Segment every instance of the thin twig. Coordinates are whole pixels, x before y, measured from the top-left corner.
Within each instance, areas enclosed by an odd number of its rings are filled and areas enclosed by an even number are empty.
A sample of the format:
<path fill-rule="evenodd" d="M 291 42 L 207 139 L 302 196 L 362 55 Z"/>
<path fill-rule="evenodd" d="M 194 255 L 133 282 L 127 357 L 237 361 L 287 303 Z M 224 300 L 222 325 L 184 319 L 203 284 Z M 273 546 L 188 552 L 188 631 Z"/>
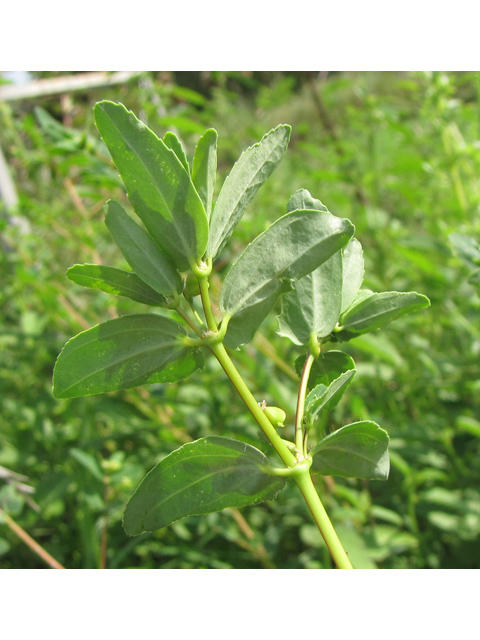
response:
<path fill-rule="evenodd" d="M 66 569 L 56 560 L 28 534 L 7 514 L 0 508 L 0 514 L 9 528 L 47 564 L 54 569 Z"/>

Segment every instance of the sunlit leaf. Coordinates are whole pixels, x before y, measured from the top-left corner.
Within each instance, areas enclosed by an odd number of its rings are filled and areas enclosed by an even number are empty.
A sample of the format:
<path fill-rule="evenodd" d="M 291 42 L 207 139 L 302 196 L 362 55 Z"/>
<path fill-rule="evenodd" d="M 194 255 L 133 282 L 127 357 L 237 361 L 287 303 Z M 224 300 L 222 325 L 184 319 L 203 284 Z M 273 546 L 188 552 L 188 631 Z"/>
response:
<path fill-rule="evenodd" d="M 203 203 L 209 220 L 211 216 L 212 204 L 217 166 L 217 145 L 218 133 L 213 129 L 208 129 L 197 143 L 194 156 L 192 171 L 192 180 Z"/>
<path fill-rule="evenodd" d="M 226 179 L 221 189 L 211 216 L 209 242 L 208 240 L 207 256 L 214 258 L 218 255 L 229 238 L 234 228 L 243 215 L 246 208 L 258 191 L 280 162 L 287 148 L 292 128 L 288 125 L 280 125 L 262 137 L 261 141 L 244 151 Z"/>
<path fill-rule="evenodd" d="M 422 308 L 428 307 L 430 303 L 426 296 L 413 292 L 394 292 L 374 293 L 370 291 L 361 291 L 355 301 L 341 318 L 339 322 L 341 326 L 336 329 L 335 338 L 340 341 L 345 341 L 367 332 L 373 331 L 406 314 Z"/>
<path fill-rule="evenodd" d="M 309 191 L 305 189 L 299 189 L 291 196 L 287 204 L 287 212 L 291 212 L 297 210 L 308 209 L 312 209 L 322 211 L 328 211 L 328 209 L 321 201 L 317 199 L 312 197 Z"/>
<path fill-rule="evenodd" d="M 167 147 L 173 150 L 187 172 L 191 172 L 190 171 L 188 160 L 184 149 L 179 139 L 175 133 L 168 131 L 164 136 L 163 140 Z"/>
<path fill-rule="evenodd" d="M 321 265 L 346 244 L 354 232 L 354 227 L 349 220 L 338 218 L 327 212 L 312 210 L 302 210 L 289 213 L 279 219 L 249 245 L 227 274 L 220 296 L 220 306 L 222 311 L 230 320 L 226 336 L 226 344 L 231 347 L 236 347 L 251 340 L 256 330 L 272 308 L 280 295 L 292 289 L 293 282 L 303 277 Z"/>
<path fill-rule="evenodd" d="M 360 289 L 364 275 L 364 265 L 363 250 L 361 244 L 356 238 L 352 238 L 342 251 L 343 269 L 342 298 L 341 310 L 342 314 L 352 303 L 355 299 Z"/>

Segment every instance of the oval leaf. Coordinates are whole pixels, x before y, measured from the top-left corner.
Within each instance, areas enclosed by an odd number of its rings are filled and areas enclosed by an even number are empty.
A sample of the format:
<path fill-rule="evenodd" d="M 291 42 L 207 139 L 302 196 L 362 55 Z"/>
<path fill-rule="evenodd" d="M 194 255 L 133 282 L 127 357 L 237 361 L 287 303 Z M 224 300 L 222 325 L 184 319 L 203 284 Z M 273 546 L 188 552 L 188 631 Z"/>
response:
<path fill-rule="evenodd" d="M 342 292 L 342 252 L 338 252 L 311 273 L 296 282 L 292 291 L 285 294 L 282 298 L 281 313 L 278 317 L 279 327 L 277 331 L 280 335 L 287 337 L 296 345 L 307 345 L 313 333 L 319 338 L 325 337 L 331 333 L 335 327 L 341 314 Z"/>
<path fill-rule="evenodd" d="M 272 308 L 280 295 L 292 289 L 292 283 L 305 276 L 325 262 L 346 244 L 354 232 L 354 227 L 349 220 L 338 218 L 329 213 L 315 210 L 304 210 L 288 213 L 274 223 L 248 246 L 226 276 L 220 297 L 220 306 L 223 313 L 230 319 L 225 341 L 228 346 L 235 347 L 250 341 L 256 330 Z"/>
<path fill-rule="evenodd" d="M 226 179 L 221 189 L 211 216 L 210 233 L 207 251 L 207 257 L 215 258 L 220 252 L 230 236 L 234 228 L 243 215 L 246 208 L 262 185 L 269 177 L 280 162 L 287 148 L 292 128 L 288 125 L 280 125 L 264 136 L 261 141 L 244 151 Z"/>
<path fill-rule="evenodd" d="M 141 482 L 126 507 L 124 518 L 124 527 L 127 533 L 132 536 L 164 527 L 185 516 L 206 514 L 227 508 L 240 507 L 272 499 L 284 487 L 285 481 L 281 478 L 268 475 L 262 468 L 268 465 L 267 457 L 256 448 L 238 441 L 216 436 L 210 436 L 184 445 L 161 460 Z"/>
<path fill-rule="evenodd" d="M 341 327 L 337 327 L 335 338 L 340 341 L 347 341 L 357 336 L 380 328 L 392 321 L 406 314 L 430 305 L 430 301 L 426 296 L 413 292 L 395 292 L 373 293 L 369 291 L 360 291 L 355 302 L 349 308 L 340 320 Z"/>
<path fill-rule="evenodd" d="M 75 283 L 86 287 L 104 291 L 104 292 L 121 296 L 127 297 L 137 302 L 153 306 L 165 306 L 167 301 L 166 297 L 160 294 L 148 285 L 134 273 L 130 272 L 110 266 L 91 264 L 84 264 L 82 265 L 74 265 L 67 270 L 67 277 Z"/>
<path fill-rule="evenodd" d="M 206 247 L 208 236 L 208 223 L 204 207 L 187 171 L 175 153 L 160 139 L 121 104 L 104 101 L 96 104 L 94 109 L 96 125 L 111 154 L 128 192 L 128 196 L 136 212 L 148 231 L 181 272 L 186 270 L 202 258 Z"/>
<path fill-rule="evenodd" d="M 200 139 L 196 146 L 193 163 L 192 172 L 192 180 L 203 203 L 209 220 L 211 216 L 213 196 L 217 166 L 217 145 L 218 133 L 213 129 L 208 129 Z"/>
<path fill-rule="evenodd" d="M 351 424 L 341 428 L 324 438 L 311 450 L 310 454 L 313 460 L 311 470 L 322 475 L 330 475 L 366 479 L 376 479 L 387 480 L 390 466 L 388 451 L 389 435 L 375 423 L 370 421 L 364 421 Z"/>
<path fill-rule="evenodd" d="M 203 366 L 203 357 L 198 349 L 183 346 L 182 339 L 186 334 L 184 327 L 169 319 L 153 314 L 123 316 L 98 325 L 79 334 L 67 342 L 57 359 L 54 370 L 53 385 L 54 395 L 59 398 L 79 397 L 134 387 L 142 384 L 172 382 L 188 377 L 194 370 Z"/>
<path fill-rule="evenodd" d="M 105 206 L 105 222 L 115 242 L 122 252 L 129 264 L 141 279 L 156 291 L 165 296 L 170 296 L 183 291 L 183 280 L 173 264 L 153 239 L 144 229 L 134 222 L 119 204 L 114 201 L 109 201 Z"/>

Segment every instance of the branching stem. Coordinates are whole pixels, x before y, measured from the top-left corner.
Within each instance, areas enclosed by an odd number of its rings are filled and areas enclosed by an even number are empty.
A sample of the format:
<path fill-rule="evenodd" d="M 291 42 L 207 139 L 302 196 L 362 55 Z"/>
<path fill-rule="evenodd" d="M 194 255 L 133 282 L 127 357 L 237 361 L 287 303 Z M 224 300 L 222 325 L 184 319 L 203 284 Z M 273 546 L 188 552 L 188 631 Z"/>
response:
<path fill-rule="evenodd" d="M 223 336 L 217 336 L 219 340 L 205 342 L 203 346 L 208 346 L 219 362 L 243 401 L 285 465 L 285 469 L 269 469 L 275 475 L 290 477 L 295 481 L 303 496 L 318 528 L 338 568 L 345 569 L 353 568 L 316 491 L 309 471 L 311 462 L 304 449 L 306 445 L 306 437 L 304 440 L 302 425 L 307 385 L 310 372 L 314 360 L 319 354 L 319 346 L 316 338 L 308 352 L 301 378 L 298 397 L 295 432 L 295 441 L 296 445 L 294 450 L 283 441 L 258 403 L 232 361 L 223 343 Z M 217 324 L 214 318 L 209 295 L 207 278 L 199 278 L 200 289 L 204 311 L 210 332 L 218 334 Z"/>

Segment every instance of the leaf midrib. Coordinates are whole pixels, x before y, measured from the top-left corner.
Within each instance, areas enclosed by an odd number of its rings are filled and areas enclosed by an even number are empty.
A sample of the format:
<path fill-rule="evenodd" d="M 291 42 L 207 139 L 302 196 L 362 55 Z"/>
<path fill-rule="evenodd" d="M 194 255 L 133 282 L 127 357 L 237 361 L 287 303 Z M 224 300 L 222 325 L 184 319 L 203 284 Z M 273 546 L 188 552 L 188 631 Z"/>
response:
<path fill-rule="evenodd" d="M 421 303 L 419 301 L 417 302 L 408 303 L 400 306 L 396 306 L 385 311 L 380 310 L 373 314 L 357 318 L 354 322 L 349 323 L 347 316 L 346 321 L 342 326 L 346 329 L 351 329 L 368 320 L 374 320 L 382 316 L 387 316 L 392 313 L 396 312 L 411 306 L 413 307 Z M 365 307 L 369 308 L 368 307 L 367 301 L 371 301 L 372 296 L 369 296 L 365 302 Z M 394 292 L 401 296 L 406 296 L 409 294 L 407 293 Z M 361 314 L 364 309 L 363 309 L 356 312 Z M 376 301 L 383 299 L 378 297 Z M 352 315 L 354 315 L 354 310 L 352 310 Z M 382 298 L 385 300 L 386 298 Z"/>
<path fill-rule="evenodd" d="M 264 287 L 274 280 L 278 281 L 277 290 L 281 285 L 280 280 L 288 270 L 304 256 L 321 246 L 325 241 L 341 235 L 347 231 L 345 230 L 341 230 L 334 233 L 322 237 L 321 241 L 314 245 L 311 245 L 296 256 L 294 261 L 292 262 L 281 271 L 271 276 L 269 280 L 264 280 L 262 284 L 255 287 L 249 288 L 240 301 L 237 302 L 232 311 L 224 310 L 231 315 L 235 315 L 239 311 L 250 305 L 246 305 L 247 301 L 253 297 Z M 263 252 L 262 263 L 268 254 L 268 250 Z M 232 269 L 236 267 L 242 258 L 242 255 L 232 268 Z M 254 240 L 250 246 L 250 248 L 253 244 Z M 295 220 L 301 219 L 300 217 Z"/>
<path fill-rule="evenodd" d="M 148 347 L 144 349 L 128 355 L 124 357 L 120 357 L 111 362 L 107 365 L 99 368 L 91 372 L 82 378 L 76 380 L 76 382 L 67 387 L 63 388 L 61 392 L 62 394 L 71 389 L 76 387 L 85 381 L 103 371 L 107 371 L 113 367 L 135 357 L 141 356 L 149 351 L 155 352 L 156 351 L 160 351 L 166 347 L 174 346 L 178 344 L 176 339 L 171 341 L 166 342 L 159 346 L 155 347 Z M 71 349 L 71 352 L 66 357 L 73 355 L 76 350 L 86 346 L 85 344 Z M 125 334 L 128 331 L 138 331 L 138 329 L 133 329 L 129 330 L 125 330 Z M 87 345 L 97 340 L 97 339 L 90 341 Z M 152 330 L 147 330 L 154 332 L 153 328 Z M 141 375 L 145 375 L 146 372 Z"/>
<path fill-rule="evenodd" d="M 175 492 L 171 494 L 157 504 L 153 509 L 153 511 L 157 511 L 160 507 L 180 493 L 189 489 L 197 484 L 217 475 L 235 470 L 239 466 L 236 464 L 231 466 L 222 468 L 209 473 L 194 481 L 187 485 L 182 485 L 182 487 Z M 233 458 L 237 461 L 240 456 L 230 456 L 223 454 L 202 454 L 194 457 L 195 460 L 202 458 Z M 253 462 L 253 461 L 241 466 L 245 467 L 254 467 L 261 466 L 261 464 Z M 186 460 L 180 460 L 174 464 L 168 467 L 165 471 L 173 469 L 177 465 L 182 464 Z M 203 503 L 206 505 L 210 504 L 219 498 L 208 503 Z M 248 476 L 245 481 L 248 481 Z M 243 486 L 243 482 L 242 484 L 238 486 Z"/>
<path fill-rule="evenodd" d="M 180 231 L 181 227 L 179 228 L 175 222 L 175 216 L 173 215 L 173 211 L 168 204 L 159 187 L 155 176 L 141 156 L 138 154 L 137 147 L 130 143 L 128 139 L 124 136 L 119 128 L 114 121 L 110 117 L 110 120 L 117 131 L 125 141 L 130 150 L 134 152 L 136 158 L 139 159 L 142 164 L 151 178 L 156 190 L 169 213 L 170 218 L 169 222 L 172 222 L 179 238 L 188 260 L 193 257 L 183 235 Z M 162 143 L 162 141 L 157 137 L 153 131 L 145 127 L 149 131 L 157 138 L 158 142 Z M 171 153 L 176 157 L 174 152 L 166 147 L 167 151 Z M 178 173 L 176 171 L 176 177 L 178 177 Z"/>
<path fill-rule="evenodd" d="M 246 193 L 250 190 L 254 181 L 258 182 L 257 177 L 274 153 L 279 145 L 280 141 L 278 141 L 272 148 L 267 158 L 257 170 L 245 189 L 240 194 L 237 199 L 230 215 L 225 218 L 225 212 L 222 217 L 225 219 L 221 232 L 214 238 L 219 240 L 215 243 L 217 246 L 214 250 L 208 253 L 218 253 L 224 240 L 228 238 L 231 234 L 231 230 L 235 227 L 238 221 L 235 214 L 241 202 L 245 197 Z M 218 196 L 217 203 L 213 209 L 211 218 L 213 217 L 219 199 L 224 188 L 228 187 L 230 177 L 232 173 L 231 171 L 226 178 Z M 260 147 L 262 141 L 260 140 L 242 153 L 238 161 L 239 163 L 245 154 L 254 149 Z M 227 199 L 225 196 L 225 200 L 227 203 Z M 272 131 L 277 131 L 278 128 Z M 223 211 L 226 211 L 225 206 Z M 235 168 L 235 164 L 232 170 Z M 246 208 L 248 204 L 244 206 Z"/>

